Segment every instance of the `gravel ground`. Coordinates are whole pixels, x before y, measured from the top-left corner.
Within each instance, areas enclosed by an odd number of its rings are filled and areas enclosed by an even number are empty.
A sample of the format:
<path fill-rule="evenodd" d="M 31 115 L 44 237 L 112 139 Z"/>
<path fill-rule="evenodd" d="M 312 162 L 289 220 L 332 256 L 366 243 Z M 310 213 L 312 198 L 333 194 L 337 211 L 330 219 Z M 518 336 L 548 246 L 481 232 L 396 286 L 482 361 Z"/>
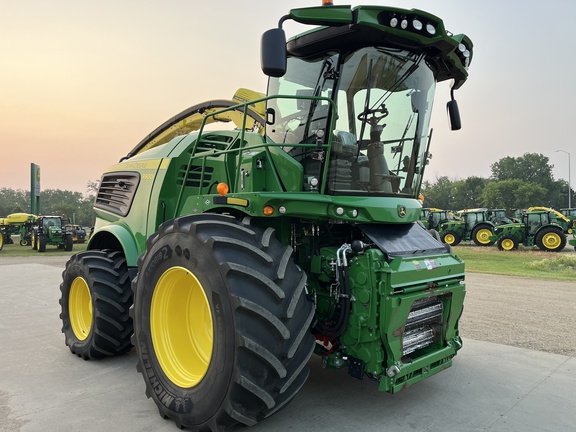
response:
<path fill-rule="evenodd" d="M 576 357 L 576 281 L 550 281 L 504 276 L 473 273 L 467 273 L 466 280 L 467 292 L 464 313 L 461 319 L 461 335 L 466 338 Z M 35 263 L 59 267 L 63 270 L 68 257 L 60 256 L 24 257 L 8 257 L 0 258 L 0 265 Z"/>
<path fill-rule="evenodd" d="M 466 280 L 467 292 L 464 311 L 461 321 L 461 336 L 467 338 L 576 357 L 576 281 L 553 281 L 473 273 L 467 273 Z"/>

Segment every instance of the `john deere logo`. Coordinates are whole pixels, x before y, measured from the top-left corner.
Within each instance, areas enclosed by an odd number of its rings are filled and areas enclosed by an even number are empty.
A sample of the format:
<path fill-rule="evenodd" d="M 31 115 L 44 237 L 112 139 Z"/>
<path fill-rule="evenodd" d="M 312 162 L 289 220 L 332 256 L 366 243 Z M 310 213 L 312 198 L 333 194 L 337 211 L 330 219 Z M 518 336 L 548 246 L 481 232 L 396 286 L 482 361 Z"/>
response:
<path fill-rule="evenodd" d="M 407 213 L 406 207 L 404 206 L 399 206 L 398 209 L 398 213 L 401 218 L 405 217 Z"/>

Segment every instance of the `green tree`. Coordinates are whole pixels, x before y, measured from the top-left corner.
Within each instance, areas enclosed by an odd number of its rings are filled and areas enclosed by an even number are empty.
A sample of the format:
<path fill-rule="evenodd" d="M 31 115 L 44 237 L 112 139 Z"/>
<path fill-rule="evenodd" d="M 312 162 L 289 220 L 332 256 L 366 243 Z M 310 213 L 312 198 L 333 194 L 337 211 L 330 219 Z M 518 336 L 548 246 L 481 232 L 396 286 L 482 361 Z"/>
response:
<path fill-rule="evenodd" d="M 482 202 L 485 207 L 494 208 L 503 208 L 507 209 L 522 208 L 526 208 L 537 205 L 547 205 L 538 203 L 544 203 L 548 194 L 548 190 L 538 184 L 532 182 L 528 182 L 518 179 L 510 179 L 506 180 L 489 182 L 485 187 L 482 194 Z"/>
<path fill-rule="evenodd" d="M 482 207 L 482 195 L 485 187 L 489 180 L 479 177 L 472 176 L 462 180 L 455 181 L 452 188 L 453 196 L 453 201 L 450 208 L 455 210 L 468 209 Z"/>
<path fill-rule="evenodd" d="M 95 215 L 92 209 L 93 201 L 93 196 L 85 197 L 79 192 L 69 191 L 65 190 L 47 189 L 41 193 L 42 207 L 43 214 L 64 215 L 79 224 L 86 226 L 90 226 L 94 224 Z"/>
<path fill-rule="evenodd" d="M 539 185 L 547 189 L 549 189 L 554 181 L 552 170 L 554 165 L 549 164 L 549 158 L 541 154 L 533 153 L 526 153 L 520 157 L 507 157 L 503 158 L 491 165 L 492 179 L 498 181 L 518 179 L 527 182 L 531 182 Z"/>
<path fill-rule="evenodd" d="M 0 188 L 0 217 L 5 217 L 10 214 L 19 212 L 28 213 L 30 210 L 30 197 L 29 192 L 20 189 L 16 190 L 8 188 Z"/>
<path fill-rule="evenodd" d="M 424 207 L 432 207 L 444 209 L 453 209 L 453 205 L 454 181 L 449 179 L 447 176 L 436 177 L 434 184 L 426 181 L 423 183 L 422 192 L 424 196 Z"/>

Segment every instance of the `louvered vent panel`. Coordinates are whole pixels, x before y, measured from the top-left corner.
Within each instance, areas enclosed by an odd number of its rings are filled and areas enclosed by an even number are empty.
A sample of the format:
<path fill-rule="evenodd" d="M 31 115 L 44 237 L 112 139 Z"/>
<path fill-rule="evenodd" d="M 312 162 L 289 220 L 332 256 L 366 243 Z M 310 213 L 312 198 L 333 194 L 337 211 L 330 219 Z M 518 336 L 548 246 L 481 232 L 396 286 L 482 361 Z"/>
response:
<path fill-rule="evenodd" d="M 199 187 L 202 174 L 202 167 L 200 166 L 192 165 L 189 170 L 186 178 L 185 187 Z M 215 168 L 212 167 L 205 167 L 204 171 L 204 175 L 202 181 L 202 188 L 205 188 L 209 186 L 212 178 L 212 174 Z M 186 165 L 182 165 L 178 171 L 177 181 L 177 185 L 180 186 L 183 184 L 183 180 L 186 173 Z"/>
<path fill-rule="evenodd" d="M 139 183 L 140 177 L 138 173 L 111 173 L 104 176 L 101 182 L 94 206 L 98 208 L 112 212 L 121 216 L 126 216 L 129 212 Z"/>

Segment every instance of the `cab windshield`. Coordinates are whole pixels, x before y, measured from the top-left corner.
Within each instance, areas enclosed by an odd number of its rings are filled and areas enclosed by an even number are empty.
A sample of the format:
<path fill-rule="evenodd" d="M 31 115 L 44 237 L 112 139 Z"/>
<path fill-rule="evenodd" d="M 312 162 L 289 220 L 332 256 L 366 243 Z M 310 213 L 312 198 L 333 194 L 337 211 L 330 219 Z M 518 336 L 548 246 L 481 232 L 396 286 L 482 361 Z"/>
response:
<path fill-rule="evenodd" d="M 435 87 L 434 75 L 422 56 L 406 51 L 372 47 L 360 49 L 348 55 L 333 53 L 314 59 L 289 58 L 286 76 L 270 80 L 268 95 L 281 95 L 268 101 L 267 138 L 278 144 L 304 166 L 305 190 L 322 190 L 327 194 L 346 195 L 416 196 L 426 161 L 429 123 Z"/>

